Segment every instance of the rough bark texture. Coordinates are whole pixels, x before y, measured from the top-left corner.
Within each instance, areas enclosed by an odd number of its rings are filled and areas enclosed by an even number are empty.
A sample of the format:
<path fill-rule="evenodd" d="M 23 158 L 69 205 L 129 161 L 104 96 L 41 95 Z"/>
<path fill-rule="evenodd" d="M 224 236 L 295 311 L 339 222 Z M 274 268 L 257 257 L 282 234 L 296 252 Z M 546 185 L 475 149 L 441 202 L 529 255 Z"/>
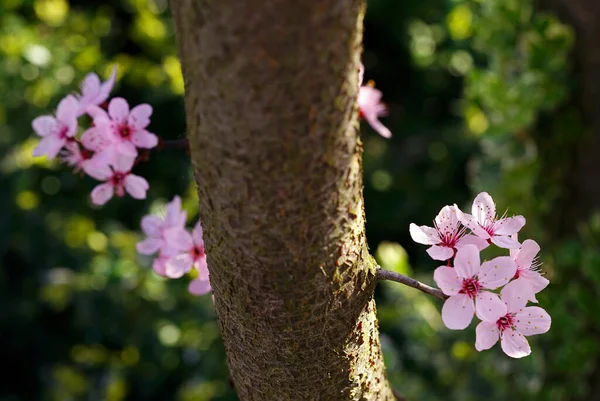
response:
<path fill-rule="evenodd" d="M 373 294 L 376 268 L 369 257 L 365 240 L 362 189 L 362 148 L 357 129 L 356 95 L 364 7 L 363 0 L 171 0 L 186 87 L 186 108 L 191 152 L 197 184 L 215 304 L 234 385 L 241 400 L 393 400 L 386 378 L 379 341 Z"/>

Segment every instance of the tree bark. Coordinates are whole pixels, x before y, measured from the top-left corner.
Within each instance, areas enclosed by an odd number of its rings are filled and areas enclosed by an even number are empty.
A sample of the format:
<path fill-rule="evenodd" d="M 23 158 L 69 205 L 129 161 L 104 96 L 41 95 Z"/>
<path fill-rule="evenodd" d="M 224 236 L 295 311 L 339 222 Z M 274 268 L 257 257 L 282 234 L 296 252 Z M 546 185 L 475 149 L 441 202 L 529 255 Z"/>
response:
<path fill-rule="evenodd" d="M 186 91 L 185 98 L 191 155 L 198 191 L 216 310 L 234 385 L 241 400 L 392 400 L 381 353 L 373 295 L 376 265 L 368 253 L 365 237 L 362 189 L 362 147 L 358 134 L 356 102 L 364 0 L 171 0 Z"/>

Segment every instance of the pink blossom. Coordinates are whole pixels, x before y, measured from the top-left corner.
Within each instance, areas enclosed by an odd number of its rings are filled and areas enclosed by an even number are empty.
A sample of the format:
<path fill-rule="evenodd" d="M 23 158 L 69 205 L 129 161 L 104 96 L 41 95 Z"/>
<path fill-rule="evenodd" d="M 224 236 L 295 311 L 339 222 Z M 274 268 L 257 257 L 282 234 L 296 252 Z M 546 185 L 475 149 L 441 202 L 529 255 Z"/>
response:
<path fill-rule="evenodd" d="M 470 323 L 475 312 L 481 320 L 497 321 L 505 312 L 505 305 L 497 295 L 484 289 L 494 290 L 506 284 L 514 275 L 516 271 L 516 263 L 509 257 L 498 257 L 480 265 L 480 256 L 478 248 L 470 243 L 458 249 L 454 262 L 454 268 L 447 266 L 439 266 L 434 273 L 434 279 L 443 293 L 449 296 L 442 307 L 442 320 L 449 329 L 458 330 L 466 328 Z"/>
<path fill-rule="evenodd" d="M 121 154 L 134 157 L 138 155 L 136 148 L 152 149 L 158 144 L 158 139 L 156 135 L 147 131 L 145 128 L 149 125 L 152 112 L 152 107 L 147 104 L 142 104 L 135 107 L 130 111 L 129 106 L 126 100 L 122 98 L 113 98 L 108 105 L 108 113 L 102 109 L 96 106 L 91 106 L 89 109 L 90 114 L 94 116 L 94 126 L 84 134 L 85 139 L 84 146 L 96 146 L 101 147 L 103 151 L 108 148 Z"/>
<path fill-rule="evenodd" d="M 61 153 L 61 159 L 68 165 L 74 167 L 74 172 L 78 172 L 82 170 L 87 174 L 88 170 L 92 170 L 99 164 L 105 164 L 110 162 L 110 159 L 104 158 L 102 153 L 95 153 L 92 151 L 80 147 L 79 143 L 75 141 L 68 141 L 65 145 L 63 150 Z"/>
<path fill-rule="evenodd" d="M 202 228 L 199 221 L 195 226 L 192 232 L 191 241 L 187 243 L 185 251 L 171 258 L 166 264 L 166 273 L 168 277 L 175 278 L 179 278 L 194 268 L 198 271 L 198 277 L 190 283 L 189 290 L 196 295 L 202 295 L 207 293 L 211 290 L 209 281 L 206 257 L 204 245 Z"/>
<path fill-rule="evenodd" d="M 155 261 L 155 270 L 159 274 L 166 276 L 166 263 L 169 258 L 175 255 L 179 252 L 187 249 L 187 245 L 192 240 L 189 234 L 184 227 L 187 216 L 186 212 L 181 209 L 181 197 L 175 196 L 172 201 L 167 204 L 165 216 L 161 218 L 157 216 L 149 215 L 144 216 L 141 221 L 141 227 L 147 238 L 137 243 L 136 248 L 139 254 L 150 255 L 160 251 L 161 255 Z"/>
<path fill-rule="evenodd" d="M 60 101 L 57 109 L 56 116 L 46 115 L 35 118 L 32 123 L 33 129 L 42 139 L 33 151 L 33 156 L 39 156 L 46 155 L 50 159 L 54 159 L 59 152 L 71 137 L 73 138 L 77 130 L 77 118 L 76 113 L 78 106 L 77 99 L 73 96 L 69 95 Z"/>
<path fill-rule="evenodd" d="M 93 189 L 91 194 L 92 202 L 97 205 L 102 205 L 109 201 L 115 194 L 119 197 L 123 197 L 126 192 L 135 199 L 145 199 L 149 184 L 144 178 L 130 173 L 136 158 L 120 155 L 114 164 L 99 164 L 87 169 L 87 173 L 94 178 L 106 182 L 97 186 Z"/>
<path fill-rule="evenodd" d="M 527 299 L 520 297 L 515 297 L 513 293 L 508 294 L 504 289 L 501 293 L 503 304 L 502 311 L 497 319 L 490 315 L 482 317 L 482 321 L 476 328 L 476 341 L 475 346 L 478 351 L 489 349 L 500 339 L 502 350 L 509 356 L 515 358 L 521 358 L 530 354 L 531 350 L 528 342 L 525 336 L 547 333 L 551 325 L 551 318 L 545 310 L 539 307 L 525 307 Z"/>
<path fill-rule="evenodd" d="M 364 118 L 375 131 L 385 138 L 390 138 L 392 135 L 390 130 L 379 121 L 379 117 L 387 115 L 387 107 L 381 102 L 382 92 L 374 88 L 371 83 L 361 87 L 363 79 L 364 67 L 361 63 L 359 74 L 359 85 L 358 102 L 360 117 Z"/>
<path fill-rule="evenodd" d="M 78 95 L 79 105 L 77 112 L 78 117 L 88 112 L 90 106 L 99 106 L 107 100 L 116 80 L 117 68 L 115 64 L 109 79 L 102 84 L 97 74 L 91 73 L 86 76 L 82 82 L 81 87 L 81 95 Z"/>
<path fill-rule="evenodd" d="M 498 247 L 511 249 L 518 248 L 520 245 L 518 241 L 510 237 L 518 232 L 524 225 L 526 221 L 523 216 L 517 216 L 505 218 L 498 218 L 495 204 L 491 196 L 485 192 L 481 192 L 475 199 L 472 206 L 472 215 L 464 213 L 455 205 L 459 220 L 477 236 L 497 245 Z"/>
<path fill-rule="evenodd" d="M 457 249 L 465 245 L 470 244 L 477 245 L 479 249 L 484 249 L 487 245 L 486 241 L 472 235 L 465 235 L 465 230 L 461 225 L 454 206 L 444 206 L 434 220 L 434 227 L 421 226 L 411 223 L 409 229 L 412 239 L 419 244 L 432 245 L 427 251 L 430 256 L 435 260 L 445 261 L 453 257 Z"/>
<path fill-rule="evenodd" d="M 528 301 L 538 302 L 534 295 L 543 290 L 549 284 L 549 280 L 542 276 L 538 270 L 539 266 L 536 256 L 540 250 L 539 246 L 535 241 L 527 239 L 523 243 L 520 249 L 511 249 L 510 254 L 517 265 L 517 270 L 513 280 L 505 286 L 503 290 L 513 294 L 523 295 Z"/>

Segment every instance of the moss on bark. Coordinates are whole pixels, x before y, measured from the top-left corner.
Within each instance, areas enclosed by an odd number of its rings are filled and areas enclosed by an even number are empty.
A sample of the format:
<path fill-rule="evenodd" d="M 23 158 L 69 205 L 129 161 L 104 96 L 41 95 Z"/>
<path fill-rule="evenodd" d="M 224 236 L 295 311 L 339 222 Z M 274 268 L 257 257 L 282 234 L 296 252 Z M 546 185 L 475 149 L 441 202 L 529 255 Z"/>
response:
<path fill-rule="evenodd" d="M 172 0 L 172 7 L 186 88 L 186 110 L 192 160 L 200 199 L 200 215 L 203 223 L 216 309 L 234 384 L 241 400 L 393 400 L 387 381 L 379 341 L 373 292 L 375 285 L 375 267 L 368 253 L 365 239 L 362 188 L 362 146 L 358 134 L 356 102 L 364 7 L 363 0 L 316 0 L 296 1 L 274 0 Z"/>

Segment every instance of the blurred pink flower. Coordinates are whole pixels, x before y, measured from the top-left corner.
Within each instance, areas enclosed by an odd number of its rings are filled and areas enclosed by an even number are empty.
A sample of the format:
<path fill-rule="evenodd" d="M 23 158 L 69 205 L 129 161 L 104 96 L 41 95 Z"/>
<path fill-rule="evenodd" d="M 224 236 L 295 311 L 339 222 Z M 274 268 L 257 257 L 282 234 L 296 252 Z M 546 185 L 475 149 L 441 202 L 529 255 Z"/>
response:
<path fill-rule="evenodd" d="M 156 135 L 147 131 L 145 128 L 149 125 L 152 112 L 152 107 L 147 104 L 142 104 L 135 107 L 130 111 L 129 106 L 126 100 L 122 98 L 113 98 L 110 102 L 108 108 L 108 113 L 102 109 L 96 106 L 90 106 L 90 113 L 94 118 L 94 127 L 87 130 L 82 140 L 87 149 L 99 148 L 103 151 L 109 149 L 113 152 L 133 157 L 137 156 L 137 148 L 152 149 L 158 144 L 158 139 Z"/>
<path fill-rule="evenodd" d="M 113 196 L 123 197 L 126 192 L 135 199 L 145 199 L 149 184 L 145 179 L 137 175 L 131 174 L 131 170 L 135 161 L 135 157 L 128 157 L 123 155 L 119 155 L 114 164 L 99 163 L 86 170 L 87 174 L 100 181 L 105 181 L 105 183 L 98 185 L 93 189 L 91 194 L 92 202 L 97 205 L 102 205 L 109 201 Z"/>
<path fill-rule="evenodd" d="M 500 338 L 502 350 L 509 356 L 515 358 L 521 358 L 531 354 L 531 349 L 525 336 L 547 333 L 551 325 L 551 318 L 545 310 L 539 307 L 525 307 L 527 300 L 525 297 L 518 297 L 513 293 L 508 294 L 504 288 L 501 294 L 504 306 L 498 318 L 493 318 L 491 315 L 485 316 L 476 328 L 476 339 L 475 348 L 479 351 L 485 350 L 491 348 Z"/>
<path fill-rule="evenodd" d="M 109 79 L 102 84 L 97 74 L 93 73 L 87 74 L 81 84 L 81 94 L 77 96 L 79 102 L 79 106 L 77 112 L 78 117 L 86 113 L 91 106 L 99 106 L 107 100 L 116 80 L 117 68 L 115 64 Z"/>
<path fill-rule="evenodd" d="M 512 249 L 521 247 L 519 242 L 510 236 L 516 234 L 525 225 L 526 221 L 523 216 L 517 216 L 505 218 L 498 218 L 495 204 L 491 196 L 485 192 L 478 194 L 473 203 L 471 215 L 464 213 L 455 205 L 458 217 L 462 224 L 469 228 L 475 235 L 488 241 L 488 243 L 493 243 L 499 247 L 504 248 Z"/>
<path fill-rule="evenodd" d="M 138 253 L 145 255 L 150 255 L 160 251 L 161 255 L 155 261 L 155 271 L 161 275 L 166 276 L 166 262 L 169 258 L 186 249 L 187 244 L 191 241 L 191 237 L 184 227 L 187 216 L 186 212 L 181 209 L 181 197 L 175 196 L 172 201 L 167 204 L 166 211 L 164 218 L 152 215 L 147 215 L 142 218 L 141 223 L 141 227 L 147 238 L 137 243 L 136 246 Z"/>
<path fill-rule="evenodd" d="M 454 267 L 440 266 L 434 272 L 434 280 L 445 295 L 449 296 L 442 307 L 442 320 L 449 329 L 458 330 L 465 328 L 471 323 L 474 311 L 481 320 L 494 321 L 501 317 L 505 312 L 505 305 L 497 295 L 484 289 L 494 290 L 506 284 L 514 275 L 516 271 L 516 263 L 509 257 L 498 257 L 480 265 L 480 256 L 478 248 L 474 245 L 469 244 L 458 249 L 454 262 Z"/>
<path fill-rule="evenodd" d="M 76 114 L 78 106 L 77 99 L 73 96 L 69 95 L 60 101 L 57 108 L 56 117 L 50 115 L 46 115 L 35 118 L 32 122 L 33 129 L 42 139 L 33 151 L 33 156 L 39 156 L 46 155 L 50 159 L 54 159 L 66 143 L 76 134 L 77 128 L 77 118 Z"/>
<path fill-rule="evenodd" d="M 364 67 L 361 62 L 359 74 L 359 85 L 358 102 L 360 117 L 364 118 L 375 131 L 385 138 L 390 138 L 392 135 L 390 130 L 379 121 L 379 117 L 387 115 L 387 107 L 381 102 L 382 92 L 374 88 L 371 83 L 364 86 L 362 86 Z"/>
<path fill-rule="evenodd" d="M 427 251 L 430 256 L 435 260 L 445 261 L 453 257 L 457 249 L 465 245 L 470 244 L 477 245 L 479 249 L 484 249 L 487 245 L 486 241 L 472 235 L 466 235 L 465 228 L 461 226 L 454 206 L 444 206 L 434 220 L 434 227 L 421 226 L 411 223 L 409 227 L 410 235 L 415 242 L 431 246 Z"/>
<path fill-rule="evenodd" d="M 182 276 L 193 268 L 197 270 L 198 274 L 197 278 L 191 282 L 188 289 L 192 293 L 196 295 L 203 295 L 211 291 L 208 273 L 206 257 L 204 246 L 202 227 L 199 221 L 195 226 L 192 232 L 191 239 L 185 246 L 185 250 L 181 253 L 173 257 L 166 262 L 166 276 L 173 278 L 178 278 Z"/>

